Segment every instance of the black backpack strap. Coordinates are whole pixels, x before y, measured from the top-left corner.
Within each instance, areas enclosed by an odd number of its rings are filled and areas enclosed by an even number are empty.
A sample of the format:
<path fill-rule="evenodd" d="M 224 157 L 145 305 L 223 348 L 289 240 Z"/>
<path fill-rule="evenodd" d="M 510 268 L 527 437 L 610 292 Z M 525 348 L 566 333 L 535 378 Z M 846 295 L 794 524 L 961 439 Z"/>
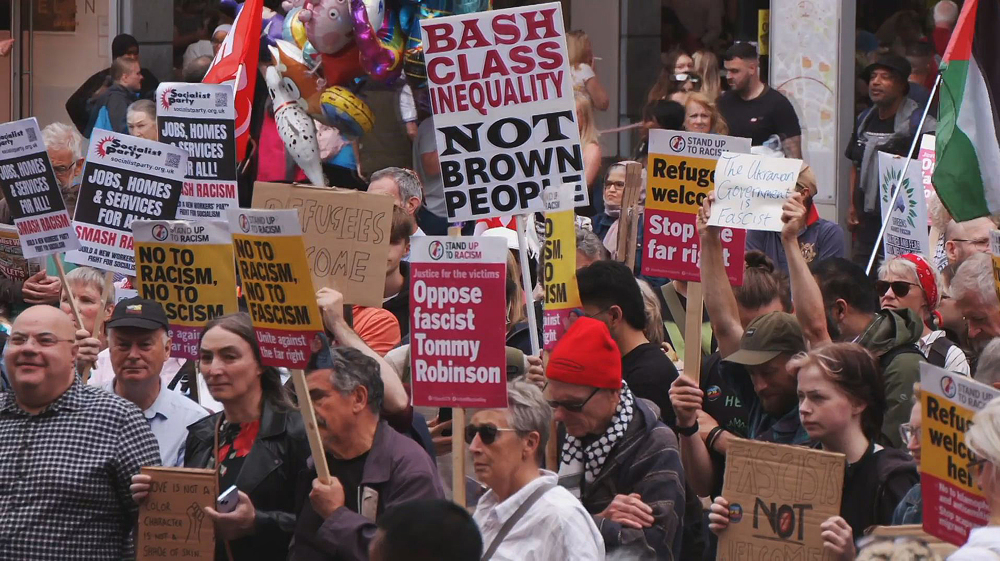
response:
<path fill-rule="evenodd" d="M 895 347 L 882 355 L 879 359 L 879 366 L 883 372 L 896 357 L 905 354 L 916 354 L 927 359 L 915 344 L 908 344 Z"/>
<path fill-rule="evenodd" d="M 942 336 L 935 340 L 932 344 L 928 352 L 927 357 L 928 362 L 941 368 L 945 368 L 948 350 L 956 344 L 945 336 Z"/>

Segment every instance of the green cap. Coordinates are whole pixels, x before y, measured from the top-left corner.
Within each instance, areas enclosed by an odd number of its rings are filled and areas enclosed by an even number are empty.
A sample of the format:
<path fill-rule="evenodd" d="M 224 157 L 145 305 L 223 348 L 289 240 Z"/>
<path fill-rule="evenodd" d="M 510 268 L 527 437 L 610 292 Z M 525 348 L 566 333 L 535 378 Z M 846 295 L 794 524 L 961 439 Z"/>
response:
<path fill-rule="evenodd" d="M 727 361 L 748 366 L 753 366 L 763 364 L 783 353 L 795 354 L 806 351 L 806 346 L 802 329 L 794 316 L 784 312 L 772 312 L 759 317 L 752 321 L 745 331 L 740 342 L 740 349 L 724 359 Z"/>

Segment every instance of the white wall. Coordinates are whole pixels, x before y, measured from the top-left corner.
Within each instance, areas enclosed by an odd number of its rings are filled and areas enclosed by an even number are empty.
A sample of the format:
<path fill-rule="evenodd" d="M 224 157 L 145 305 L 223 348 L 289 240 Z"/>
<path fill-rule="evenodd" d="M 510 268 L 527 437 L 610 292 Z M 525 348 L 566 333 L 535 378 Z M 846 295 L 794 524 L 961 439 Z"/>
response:
<path fill-rule="evenodd" d="M 597 130 L 607 130 L 619 126 L 619 70 L 620 66 L 619 41 L 619 2 L 615 0 L 571 0 L 569 30 L 581 29 L 587 33 L 591 41 L 595 58 L 595 72 L 609 95 L 609 109 L 605 111 L 594 111 Z M 613 133 L 601 134 L 600 141 L 603 156 L 612 156 L 618 153 L 618 135 Z"/>

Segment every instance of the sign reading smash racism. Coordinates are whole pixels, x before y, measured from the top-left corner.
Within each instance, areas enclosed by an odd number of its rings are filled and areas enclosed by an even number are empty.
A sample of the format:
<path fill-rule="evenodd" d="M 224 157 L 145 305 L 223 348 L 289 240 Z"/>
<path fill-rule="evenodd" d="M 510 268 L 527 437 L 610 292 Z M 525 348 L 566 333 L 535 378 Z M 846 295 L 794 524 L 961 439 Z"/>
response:
<path fill-rule="evenodd" d="M 93 132 L 87 157 L 74 220 L 76 231 L 81 243 L 81 249 L 67 253 L 66 261 L 127 275 L 135 275 L 132 222 L 139 219 L 152 220 L 174 219 L 183 183 L 183 175 L 186 168 L 187 152 L 169 145 L 99 129 Z"/>
<path fill-rule="evenodd" d="M 463 238 L 427 236 L 412 239 L 411 246 L 410 297 L 411 362 L 413 405 L 418 406 L 497 408 L 507 407 L 505 339 L 506 240 L 496 237 Z"/>
<path fill-rule="evenodd" d="M 76 236 L 35 118 L 31 118 L 0 124 L 0 188 L 6 201 L 19 235 L 24 255 L 30 258 L 50 255 L 78 248 L 79 244 Z"/>
<path fill-rule="evenodd" d="M 466 220 L 543 211 L 542 190 L 549 185 L 570 184 L 576 207 L 588 204 L 587 188 L 583 181 L 583 162 L 560 3 L 427 19 L 421 22 L 429 92 L 448 213 L 452 220 Z"/>
<path fill-rule="evenodd" d="M 971 425 L 973 415 L 998 395 L 1000 391 L 965 376 L 959 376 L 926 363 L 920 363 L 921 398 L 921 426 L 920 431 L 921 453 L 920 464 L 921 492 L 923 503 L 923 529 L 929 534 L 956 545 L 965 544 L 971 529 L 989 524 L 990 508 L 986 496 L 980 488 L 976 472 L 968 466 L 978 458 L 966 445 L 965 434 Z"/>
<path fill-rule="evenodd" d="M 19 282 L 22 282 L 38 271 L 40 267 L 24 257 L 16 227 L 4 225 L 0 225 L 0 274 L 4 278 Z"/>
<path fill-rule="evenodd" d="M 551 350 L 576 318 L 580 316 L 581 301 L 576 280 L 576 241 L 575 216 L 570 199 L 572 195 L 571 191 L 552 186 L 543 193 L 547 210 L 545 216 L 545 237 L 543 251 L 544 264 L 543 269 L 544 297 L 543 326 L 543 346 L 545 350 Z"/>
<path fill-rule="evenodd" d="M 145 298 L 161 302 L 170 323 L 171 357 L 184 359 L 197 359 L 198 338 L 209 320 L 238 311 L 232 239 L 225 222 L 205 221 L 155 221 L 137 220 L 132 223 L 135 242 L 136 278 L 139 293 Z"/>
<path fill-rule="evenodd" d="M 906 164 L 906 159 L 879 151 L 878 155 L 879 189 L 882 216 L 890 214 L 889 223 L 883 239 L 885 258 L 889 259 L 910 253 L 921 255 L 929 259 L 931 255 L 927 225 L 928 217 L 925 193 L 920 187 L 921 171 L 911 164 L 907 169 L 906 177 L 901 175 Z M 892 193 L 899 186 L 899 193 L 892 208 Z"/>
<path fill-rule="evenodd" d="M 232 86 L 213 84 L 161 83 L 156 91 L 157 109 L 157 123 L 159 140 L 185 150 L 189 156 L 186 169 L 184 186 L 177 209 L 177 218 L 198 218 L 203 219 L 222 218 L 227 208 L 238 207 L 237 182 L 236 141 L 234 130 L 236 113 Z"/>
<path fill-rule="evenodd" d="M 843 489 L 846 462 L 843 454 L 736 438 L 731 441 L 727 454 L 722 496 L 728 500 L 730 525 L 719 537 L 717 560 L 724 561 L 755 559 L 782 560 L 832 560 L 834 555 L 823 547 L 820 525 L 830 517 L 839 515 Z"/>
<path fill-rule="evenodd" d="M 706 196 L 715 189 L 715 171 L 717 159 L 723 151 L 749 153 L 751 144 L 749 139 L 717 135 L 681 132 L 656 129 L 649 132 L 649 158 L 647 166 L 647 176 L 644 242 L 642 249 L 642 274 L 686 281 L 700 282 L 700 245 L 696 225 L 697 214 Z M 746 231 L 740 229 L 722 228 L 720 234 L 723 245 L 723 257 L 730 282 L 735 285 L 742 284 L 743 277 Z"/>
<path fill-rule="evenodd" d="M 271 366 L 304 369 L 312 353 L 321 351 L 323 327 L 306 261 L 303 239 L 296 210 L 263 210 L 229 209 L 227 215 L 233 240 L 237 268 L 264 364 Z"/>

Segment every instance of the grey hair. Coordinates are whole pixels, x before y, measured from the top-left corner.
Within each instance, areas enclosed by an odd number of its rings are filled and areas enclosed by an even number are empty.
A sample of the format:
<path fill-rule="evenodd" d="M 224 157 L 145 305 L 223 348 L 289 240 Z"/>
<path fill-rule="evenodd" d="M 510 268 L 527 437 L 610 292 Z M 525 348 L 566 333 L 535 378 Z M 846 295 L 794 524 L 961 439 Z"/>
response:
<path fill-rule="evenodd" d="M 974 295 L 978 296 L 984 305 L 991 308 L 1000 307 L 1000 302 L 997 298 L 993 274 L 992 257 L 988 254 L 976 253 L 965 260 L 958 269 L 950 285 L 951 297 L 958 301 L 964 300 Z"/>
<path fill-rule="evenodd" d="M 994 338 L 986 345 L 979 355 L 974 376 L 975 380 L 991 386 L 995 383 L 1000 382 L 1000 338 Z"/>
<path fill-rule="evenodd" d="M 387 167 L 373 173 L 370 179 L 370 183 L 383 178 L 388 178 L 394 181 L 398 187 L 401 200 L 404 203 L 411 198 L 415 197 L 423 203 L 422 185 L 417 175 L 414 171 L 405 168 L 395 167 Z"/>
<path fill-rule="evenodd" d="M 933 18 L 935 25 L 940 24 L 946 24 L 952 27 L 956 24 L 959 14 L 958 6 L 951 0 L 941 0 L 933 7 Z"/>
<path fill-rule="evenodd" d="M 507 416 L 510 427 L 516 430 L 518 434 L 523 436 L 536 431 L 539 435 L 538 453 L 536 457 L 540 467 L 544 461 L 544 455 L 546 446 L 550 433 L 553 415 L 552 409 L 545 400 L 541 391 L 536 385 L 520 380 L 507 383 L 508 401 Z"/>
<path fill-rule="evenodd" d="M 367 403 L 370 410 L 377 416 L 382 407 L 384 396 L 384 385 L 381 377 L 380 366 L 376 360 L 353 348 L 340 346 L 330 348 L 332 363 L 331 385 L 343 395 L 348 395 L 360 386 L 364 386 L 367 391 Z"/>
<path fill-rule="evenodd" d="M 146 99 L 140 99 L 133 102 L 128 106 L 127 115 L 129 115 L 140 112 L 145 114 L 155 122 L 156 118 L 156 107 L 153 101 Z"/>
<path fill-rule="evenodd" d="M 41 133 L 43 141 L 47 150 L 70 150 L 73 156 L 75 162 L 83 157 L 83 138 L 74 126 L 59 122 L 55 122 L 48 125 L 42 129 Z"/>
<path fill-rule="evenodd" d="M 99 294 L 104 290 L 105 282 L 105 273 L 99 270 L 89 267 L 77 267 L 66 274 L 67 284 L 74 284 L 78 283 L 95 288 Z M 115 286 L 111 284 L 104 300 L 105 305 L 115 302 Z"/>
<path fill-rule="evenodd" d="M 159 328 L 157 329 L 162 331 L 162 341 L 165 345 L 171 343 L 171 339 L 168 329 Z M 107 327 L 108 334 L 110 340 L 111 335 L 121 328 Z"/>
<path fill-rule="evenodd" d="M 577 251 L 581 252 L 589 258 L 597 260 L 605 260 L 610 259 L 610 254 L 598 236 L 591 231 L 577 226 L 576 233 Z"/>
<path fill-rule="evenodd" d="M 879 280 L 885 280 L 890 273 L 901 276 L 905 276 L 909 278 L 923 290 L 923 285 L 919 278 L 916 264 L 906 259 L 898 257 L 883 262 L 880 266 L 878 272 L 878 276 Z M 932 265 L 930 269 L 932 272 L 937 290 L 937 297 L 935 302 L 930 303 L 929 307 L 929 311 L 935 310 L 940 304 L 941 299 L 945 291 L 945 287 L 941 275 Z"/>

